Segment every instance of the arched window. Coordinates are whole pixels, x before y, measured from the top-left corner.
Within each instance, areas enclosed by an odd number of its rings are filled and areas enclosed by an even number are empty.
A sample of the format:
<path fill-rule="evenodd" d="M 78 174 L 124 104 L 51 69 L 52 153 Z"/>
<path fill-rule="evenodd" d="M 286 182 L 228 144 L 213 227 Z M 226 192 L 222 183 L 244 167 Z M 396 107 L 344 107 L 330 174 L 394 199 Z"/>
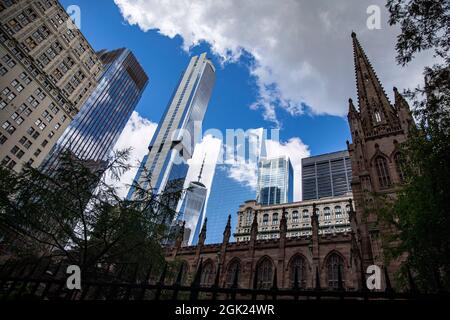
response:
<path fill-rule="evenodd" d="M 380 123 L 382 121 L 381 114 L 377 109 L 374 114 L 376 123 Z"/>
<path fill-rule="evenodd" d="M 297 274 L 298 286 L 304 288 L 306 284 L 306 263 L 305 259 L 301 256 L 300 255 L 296 255 L 291 261 L 290 266 L 290 283 L 292 288 L 294 286 L 295 278 L 295 274 L 297 270 Z"/>
<path fill-rule="evenodd" d="M 331 218 L 331 211 L 329 207 L 325 207 L 324 210 L 324 219 L 326 220 L 330 220 Z"/>
<path fill-rule="evenodd" d="M 299 218 L 299 216 L 298 211 L 293 211 L 292 213 L 292 217 L 293 223 L 297 223 Z"/>
<path fill-rule="evenodd" d="M 303 219 L 308 219 L 309 217 L 309 213 L 307 209 L 304 209 L 303 212 Z"/>
<path fill-rule="evenodd" d="M 338 288 L 339 271 L 340 272 L 341 272 L 342 281 L 344 281 L 344 263 L 342 257 L 336 253 L 332 253 L 328 258 L 327 262 L 327 266 L 328 286 L 331 288 Z"/>
<path fill-rule="evenodd" d="M 278 223 L 278 213 L 274 213 L 272 216 L 272 223 L 273 225 L 277 225 Z"/>
<path fill-rule="evenodd" d="M 257 280 L 256 278 L 257 288 L 260 289 L 266 289 L 271 288 L 273 280 L 273 267 L 272 263 L 269 258 L 265 257 L 257 266 L 256 272 Z"/>
<path fill-rule="evenodd" d="M 269 216 L 268 214 L 264 214 L 263 217 L 263 225 L 267 225 L 269 220 Z"/>
<path fill-rule="evenodd" d="M 181 285 L 183 285 L 187 283 L 188 274 L 189 270 L 188 263 L 185 261 L 183 261 L 181 265 L 182 273 L 181 281 Z"/>
<path fill-rule="evenodd" d="M 252 224 L 253 216 L 252 211 L 249 209 L 248 208 L 246 215 L 246 225 L 250 225 Z"/>
<path fill-rule="evenodd" d="M 379 156 L 375 159 L 375 163 L 378 177 L 379 181 L 381 187 L 389 187 L 391 184 L 391 180 L 388 167 L 387 162 L 385 158 L 381 156 Z"/>
<path fill-rule="evenodd" d="M 335 206 L 334 210 L 336 218 L 341 218 L 342 216 L 342 210 L 341 206 Z"/>
<path fill-rule="evenodd" d="M 394 157 L 395 162 L 397 171 L 398 173 L 399 179 L 400 177 L 400 182 L 404 182 L 405 181 L 405 177 L 403 169 L 403 160 L 400 153 L 398 152 L 397 152 Z"/>
<path fill-rule="evenodd" d="M 239 275 L 240 269 L 240 264 L 238 260 L 234 260 L 232 261 L 231 261 L 227 269 L 226 279 L 225 282 L 226 287 L 230 287 L 233 285 L 236 274 L 237 274 L 237 279 L 239 283 L 239 279 L 240 273 Z"/>
<path fill-rule="evenodd" d="M 203 265 L 201 277 L 201 286 L 210 286 L 213 284 L 214 278 L 214 267 L 212 263 L 213 262 L 208 261 Z"/>

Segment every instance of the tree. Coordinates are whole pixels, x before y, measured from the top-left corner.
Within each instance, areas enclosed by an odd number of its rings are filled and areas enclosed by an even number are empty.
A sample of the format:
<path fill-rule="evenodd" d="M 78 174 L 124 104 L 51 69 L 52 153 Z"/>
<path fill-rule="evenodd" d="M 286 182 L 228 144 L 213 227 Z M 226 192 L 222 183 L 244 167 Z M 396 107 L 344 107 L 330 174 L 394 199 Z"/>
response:
<path fill-rule="evenodd" d="M 129 169 L 128 160 L 129 150 L 116 152 L 107 162 L 95 163 L 83 161 L 68 153 L 63 155 L 58 166 L 50 172 L 27 167 L 21 173 L 17 174 L 5 168 L 0 168 L 0 229 L 4 234 L 4 242 L 8 247 L 8 251 L 17 258 L 33 256 L 49 256 L 61 258 L 71 264 L 78 265 L 84 271 L 91 270 L 99 265 L 124 264 L 138 264 L 144 267 L 150 265 L 161 266 L 164 261 L 164 254 L 161 242 L 167 233 L 167 224 L 160 223 L 164 218 L 172 219 L 176 212 L 162 200 L 162 195 L 157 195 L 151 190 L 145 190 L 138 184 L 134 184 L 137 196 L 132 200 L 124 200 L 118 196 L 116 188 L 106 182 L 106 172 L 112 176 L 113 180 L 119 180 L 122 174 Z M 164 194 L 164 198 L 176 199 L 182 194 L 178 193 Z"/>
<path fill-rule="evenodd" d="M 404 279 L 412 272 L 420 289 L 427 291 L 450 289 L 450 216 L 448 211 L 450 207 L 450 60 L 449 52 L 450 44 L 450 5 L 449 1 L 431 0 L 388 0 L 387 7 L 390 13 L 390 25 L 399 24 L 401 28 L 396 47 L 398 63 L 405 66 L 422 50 L 432 50 L 436 59 L 436 65 L 426 67 L 424 72 L 425 86 L 407 90 L 404 94 L 413 101 L 413 113 L 417 121 L 417 127 L 410 131 L 406 142 L 402 144 L 402 168 L 406 176 L 406 182 L 395 201 L 384 209 L 383 218 L 393 224 L 398 231 L 390 240 L 398 243 L 388 253 L 394 257 L 398 257 L 406 253 L 407 257 L 401 272 Z"/>

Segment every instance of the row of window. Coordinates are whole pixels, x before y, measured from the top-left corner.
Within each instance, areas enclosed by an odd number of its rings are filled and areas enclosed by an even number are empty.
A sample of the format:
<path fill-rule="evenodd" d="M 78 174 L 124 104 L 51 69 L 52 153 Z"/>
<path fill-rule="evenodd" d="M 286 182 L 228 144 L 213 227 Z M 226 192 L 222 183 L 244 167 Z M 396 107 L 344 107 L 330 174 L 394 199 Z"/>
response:
<path fill-rule="evenodd" d="M 341 206 L 335 206 L 334 209 L 335 218 L 340 218 L 345 217 Z M 323 207 L 323 218 L 326 220 L 331 219 L 332 215 L 331 214 L 331 207 Z M 293 211 L 290 216 L 288 213 L 287 218 L 288 220 L 292 219 L 293 223 L 299 220 L 300 216 L 298 211 Z M 249 211 L 246 216 L 246 225 L 251 225 L 253 218 L 253 212 Z M 278 213 L 272 213 L 272 224 L 277 225 L 279 222 L 279 217 Z M 310 214 L 308 209 L 304 209 L 302 212 L 302 219 L 309 219 Z M 270 215 L 266 213 L 263 217 L 262 221 L 263 225 L 267 225 L 269 223 L 269 219 Z M 243 227 L 243 218 L 241 214 L 240 219 L 240 226 Z M 350 205 L 346 205 L 346 211 L 349 212 L 350 210 Z M 318 214 L 320 214 L 319 209 L 316 209 Z"/>
<path fill-rule="evenodd" d="M 304 288 L 308 286 L 307 280 L 312 277 L 311 269 L 306 259 L 300 255 L 295 255 L 290 261 L 288 266 L 289 274 L 289 282 L 292 287 L 302 287 Z M 326 276 L 326 280 L 329 288 L 337 289 L 339 284 L 340 278 L 345 285 L 345 267 L 344 260 L 340 254 L 333 252 L 327 258 L 325 264 Z M 254 282 L 258 289 L 268 289 L 272 287 L 274 283 L 274 275 L 275 269 L 274 264 L 269 257 L 264 257 L 257 263 L 254 278 Z M 240 275 L 242 268 L 239 259 L 233 259 L 228 265 L 226 269 L 225 286 L 230 287 L 239 283 Z M 212 261 L 208 260 L 202 266 L 202 271 L 199 283 L 203 286 L 212 286 L 216 277 L 216 270 Z M 181 267 L 182 283 L 186 279 L 189 268 L 187 263 L 184 261 Z M 312 285 L 312 281 L 309 281 L 309 285 Z"/>

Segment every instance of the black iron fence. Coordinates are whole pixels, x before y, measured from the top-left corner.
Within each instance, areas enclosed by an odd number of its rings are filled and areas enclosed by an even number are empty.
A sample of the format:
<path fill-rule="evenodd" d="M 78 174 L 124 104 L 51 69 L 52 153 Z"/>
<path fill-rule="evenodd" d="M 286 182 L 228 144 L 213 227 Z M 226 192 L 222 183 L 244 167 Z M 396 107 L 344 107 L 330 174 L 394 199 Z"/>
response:
<path fill-rule="evenodd" d="M 385 279 L 385 291 L 370 291 L 366 289 L 356 291 L 345 290 L 340 276 L 337 288 L 333 290 L 321 288 L 320 281 L 316 281 L 315 287 L 307 289 L 301 288 L 298 283 L 298 276 L 295 275 L 293 287 L 288 289 L 277 287 L 276 271 L 272 287 L 268 289 L 259 289 L 255 279 L 254 288 L 238 288 L 238 272 L 234 276 L 233 283 L 227 287 L 219 285 L 220 270 L 217 271 L 214 283 L 210 285 L 201 285 L 202 264 L 200 263 L 192 282 L 188 285 L 182 284 L 184 276 L 182 266 L 176 273 L 171 275 L 167 264 L 156 278 L 150 266 L 144 273 L 137 265 L 121 265 L 117 264 L 99 267 L 83 277 L 81 290 L 68 290 L 66 269 L 67 265 L 62 262 L 55 263 L 49 259 L 47 261 L 41 260 L 35 263 L 9 262 L 0 266 L 0 300 L 15 300 L 19 299 L 32 300 L 170 300 L 174 301 L 185 300 L 311 300 L 323 299 L 348 300 L 383 300 L 446 299 L 450 297 L 448 293 L 423 294 L 416 290 L 414 283 L 410 283 L 410 290 L 403 292 L 395 292 L 390 285 L 389 277 Z"/>

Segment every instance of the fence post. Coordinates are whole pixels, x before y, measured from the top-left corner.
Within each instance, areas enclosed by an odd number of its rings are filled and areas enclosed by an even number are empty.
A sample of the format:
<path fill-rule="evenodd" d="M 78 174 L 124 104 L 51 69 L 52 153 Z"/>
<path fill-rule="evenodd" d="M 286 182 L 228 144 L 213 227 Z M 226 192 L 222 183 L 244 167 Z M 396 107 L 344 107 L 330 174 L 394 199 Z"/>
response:
<path fill-rule="evenodd" d="M 277 269 L 275 266 L 273 280 L 271 291 L 272 291 L 272 299 L 275 300 L 277 299 L 277 293 L 278 289 L 277 284 Z"/>
<path fill-rule="evenodd" d="M 177 300 L 179 289 L 179 288 L 181 285 L 182 278 L 183 274 L 183 270 L 184 268 L 183 264 L 181 264 L 176 280 L 173 286 L 174 288 L 172 298 L 172 300 Z"/>
<path fill-rule="evenodd" d="M 316 268 L 315 291 L 316 289 L 317 293 L 316 299 L 320 299 L 320 295 L 319 293 L 321 289 L 320 278 L 319 269 L 317 266 Z"/>
<path fill-rule="evenodd" d="M 161 274 L 159 281 L 157 283 L 157 287 L 154 300 L 159 300 L 159 299 L 161 293 L 162 287 L 164 284 L 165 279 L 167 271 L 168 264 L 165 262 L 162 273 Z"/>
<path fill-rule="evenodd" d="M 407 266 L 407 272 L 410 291 L 410 294 L 415 295 L 419 293 L 415 284 L 414 279 L 411 273 L 409 266 Z"/>
<path fill-rule="evenodd" d="M 221 268 L 219 263 L 218 268 L 216 274 L 214 283 L 212 287 L 212 300 L 216 300 L 217 296 L 217 292 L 219 287 L 220 277 Z"/>
<path fill-rule="evenodd" d="M 300 286 L 299 285 L 298 268 L 299 267 L 295 267 L 294 270 L 294 277 L 293 290 L 295 291 L 294 298 L 296 300 L 298 300 L 298 291 Z"/>
<path fill-rule="evenodd" d="M 392 296 L 394 293 L 394 291 L 391 285 L 391 284 L 387 268 L 384 266 L 385 284 L 386 284 L 385 291 L 386 295 L 388 295 L 389 299 L 390 299 L 394 298 Z"/>
<path fill-rule="evenodd" d="M 257 285 L 257 269 L 255 269 L 255 271 L 253 281 L 253 285 L 252 300 L 256 300 L 257 296 L 256 291 L 258 286 Z"/>
<path fill-rule="evenodd" d="M 203 258 L 201 258 L 200 263 L 198 267 L 193 281 L 191 285 L 190 301 L 191 300 L 197 300 L 198 296 L 201 279 L 202 272 Z"/>
<path fill-rule="evenodd" d="M 145 296 L 146 288 L 147 284 L 149 283 L 152 270 L 152 265 L 150 265 L 148 269 L 144 279 L 141 283 L 142 288 L 140 293 L 138 297 L 138 300 L 143 300 Z"/>
<path fill-rule="evenodd" d="M 41 298 L 45 298 L 52 285 L 52 283 L 48 281 L 45 287 L 41 296 Z M 56 276 L 59 272 L 60 269 L 62 265 L 62 261 L 60 261 L 57 266 L 56 271 L 54 275 Z M 44 274 L 45 274 L 47 270 L 44 270 Z"/>
<path fill-rule="evenodd" d="M 238 287 L 238 279 L 239 267 L 240 266 L 236 267 L 235 272 L 233 278 L 233 282 L 231 287 L 233 290 L 231 294 L 231 300 L 235 300 L 236 298 L 236 291 L 235 291 Z"/>

